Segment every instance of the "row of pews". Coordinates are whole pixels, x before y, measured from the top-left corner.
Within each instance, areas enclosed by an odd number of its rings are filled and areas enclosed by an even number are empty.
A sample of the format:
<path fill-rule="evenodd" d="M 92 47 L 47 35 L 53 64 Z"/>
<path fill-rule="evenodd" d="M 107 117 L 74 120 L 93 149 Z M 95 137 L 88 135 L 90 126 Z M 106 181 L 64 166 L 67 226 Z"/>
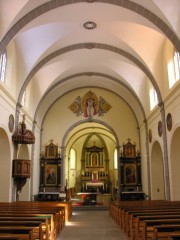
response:
<path fill-rule="evenodd" d="M 124 232 L 130 240 L 167 240 L 180 239 L 180 201 L 148 200 L 142 201 L 114 201 L 110 202 L 109 207 L 109 214 L 118 225 Z"/>
<path fill-rule="evenodd" d="M 7 240 L 5 239 L 18 240 L 56 240 L 60 234 L 66 222 L 68 222 L 72 214 L 72 206 L 71 202 L 10 202 L 12 203 L 6 202 L 0 202 L 0 239 Z"/>

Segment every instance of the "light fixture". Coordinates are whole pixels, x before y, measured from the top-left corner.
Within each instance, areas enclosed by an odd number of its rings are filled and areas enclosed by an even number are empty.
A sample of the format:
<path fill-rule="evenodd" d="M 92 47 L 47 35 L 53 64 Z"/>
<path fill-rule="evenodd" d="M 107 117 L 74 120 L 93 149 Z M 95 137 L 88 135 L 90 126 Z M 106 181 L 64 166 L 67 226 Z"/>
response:
<path fill-rule="evenodd" d="M 85 21 L 87 22 L 83 23 L 83 27 L 88 30 L 92 30 L 96 28 L 97 26 L 97 24 L 93 21 Z"/>

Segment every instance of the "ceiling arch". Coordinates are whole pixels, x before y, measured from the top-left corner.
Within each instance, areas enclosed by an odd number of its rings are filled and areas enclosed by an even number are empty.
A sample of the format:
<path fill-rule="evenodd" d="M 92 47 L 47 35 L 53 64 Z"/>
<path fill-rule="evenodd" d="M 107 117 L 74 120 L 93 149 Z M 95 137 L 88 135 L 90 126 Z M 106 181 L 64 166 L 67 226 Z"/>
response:
<path fill-rule="evenodd" d="M 88 124 L 88 128 L 90 129 L 91 128 L 102 129 L 101 125 L 102 126 L 106 127 L 104 128 L 105 132 L 113 136 L 114 136 L 115 140 L 117 144 L 117 146 L 119 146 L 119 142 L 118 137 L 116 133 L 113 129 L 113 128 L 103 121 L 97 119 L 93 119 L 93 121 L 90 121 L 89 119 L 86 119 L 78 121 L 71 126 L 67 130 L 62 140 L 62 149 L 65 145 L 66 146 L 68 140 L 73 133 L 74 135 L 74 131 L 77 131 L 81 126 L 83 129 L 83 125 Z"/>
<path fill-rule="evenodd" d="M 19 102 L 20 102 L 24 91 L 27 85 L 37 71 L 41 68 L 47 63 L 58 56 L 69 52 L 81 49 L 101 49 L 113 52 L 117 54 L 121 55 L 130 60 L 142 70 L 150 80 L 156 90 L 159 97 L 159 101 L 161 101 L 161 96 L 160 91 L 158 87 L 157 83 L 152 74 L 148 68 L 144 63 L 139 60 L 131 54 L 127 52 L 122 49 L 117 48 L 109 45 L 98 43 L 78 43 L 80 44 L 75 44 L 58 50 L 54 52 L 47 56 L 38 63 L 31 71 L 25 80 L 23 84 L 22 89 L 19 96 Z"/>
<path fill-rule="evenodd" d="M 134 2 L 128 0 L 124 1 L 125 0 L 120 0 L 115 2 L 111 0 L 107 1 L 100 0 L 98 1 L 91 0 L 87 1 L 84 1 L 90 4 L 92 4 L 96 2 L 101 3 L 112 4 L 125 8 L 134 12 L 142 16 L 147 19 L 160 29 L 169 39 L 173 44 L 176 48 L 178 50 L 180 50 L 180 42 L 177 36 L 176 35 L 168 25 L 160 18 L 155 14 L 146 8 Z M 7 33 L 2 40 L 2 44 L 0 47 L 0 51 L 3 51 L 4 49 L 12 38 L 24 27 L 30 22 L 34 19 L 47 12 L 52 10 L 66 5 L 78 3 L 82 3 L 82 1 L 78 0 L 74 0 L 73 3 L 71 1 L 51 0 L 53 1 L 48 1 L 48 2 L 41 5 L 34 9 L 23 17 L 17 22 L 10 29 Z"/>
<path fill-rule="evenodd" d="M 162 99 L 159 88 L 156 82 L 156 81 L 150 71 L 145 65 L 132 55 L 122 49 L 119 49 L 115 47 L 97 43 L 84 43 L 82 44 L 77 44 L 60 49 L 41 60 L 34 68 L 26 79 L 21 90 L 18 101 L 20 104 L 23 93 L 28 83 L 32 78 L 34 74 L 48 62 L 61 54 L 63 54 L 67 52 L 72 51 L 79 49 L 85 49 L 83 48 L 93 49 L 93 48 L 97 49 L 101 49 L 114 52 L 116 54 L 122 55 L 123 56 L 131 61 L 139 67 L 146 75 L 150 80 L 156 90 L 160 103 Z M 37 106 L 35 114 L 35 122 L 38 109 L 42 104 L 42 102 L 44 99 L 49 93 L 52 90 L 58 85 L 63 82 L 68 80 L 69 79 L 73 78 L 73 76 L 69 76 L 59 81 L 56 81 L 53 86 L 53 83 L 49 88 L 44 94 L 40 100 L 39 104 L 37 104 Z M 135 91 L 131 90 L 131 87 L 127 85 L 127 90 L 128 88 L 133 96 L 135 96 L 136 101 L 139 103 L 145 119 L 145 116 L 143 108 L 141 103 L 140 102 L 140 98 L 139 100 Z M 101 74 L 101 76 L 103 76 L 114 81 L 118 82 L 118 79 L 116 79 L 110 76 Z M 89 75 L 95 75 L 95 73 L 86 73 Z M 79 74 L 74 75 L 77 77 L 78 75 Z M 124 87 L 126 85 L 124 84 L 123 84 Z M 121 83 L 122 84 L 122 81 L 120 81 Z"/>
<path fill-rule="evenodd" d="M 0 51 L 14 44 L 14 50 L 19 66 L 16 77 L 16 91 L 17 108 L 21 107 L 21 100 L 25 89 L 29 87 L 30 91 L 29 95 L 30 97 L 29 102 L 33 102 L 33 106 L 30 110 L 35 121 L 40 111 L 44 115 L 51 105 L 57 99 L 65 94 L 78 88 L 95 86 L 110 90 L 127 101 L 132 109 L 138 109 L 138 113 L 141 112 L 141 121 L 146 118 L 148 105 L 149 98 L 147 92 L 148 84 L 151 83 L 156 91 L 159 104 L 163 103 L 162 95 L 164 70 L 161 62 L 163 57 L 165 42 L 169 40 L 178 50 L 180 46 L 178 27 L 178 21 L 172 20 L 167 9 L 170 4 L 166 1 L 167 8 L 163 7 L 164 0 L 154 0 L 150 2 L 147 0 L 118 0 L 115 2 L 111 0 L 93 0 L 81 1 L 77 0 L 71 1 L 51 0 L 53 1 L 45 0 L 32 1 L 24 0 L 23 5 L 16 7 L 13 12 L 13 16 L 9 19 L 3 14 L 2 19 L 7 21 L 2 22 L 3 27 L 3 31 L 0 31 L 1 36 Z M 173 11 L 176 20 L 178 17 L 178 2 L 175 0 L 172 5 L 171 12 Z M 4 11 L 10 3 L 3 1 L 0 6 Z M 80 86 L 80 81 L 87 72 L 90 82 L 86 79 Z M 94 29 L 83 28 L 90 22 L 94 24 Z M 28 86 L 29 82 L 33 85 L 32 89 Z M 34 87 L 36 96 L 31 92 Z M 122 91 L 125 90 L 127 97 Z M 11 15 L 9 11 L 6 15 Z M 49 104 L 44 104 L 49 100 Z M 100 77 L 97 83 L 97 77 Z"/>
<path fill-rule="evenodd" d="M 128 90 L 126 91 L 130 93 L 128 96 L 127 94 L 125 94 L 128 98 L 128 102 L 126 98 L 124 98 L 126 97 L 121 95 L 121 98 L 123 98 L 132 109 L 132 110 L 137 119 L 138 117 L 138 122 L 140 122 L 143 120 L 139 120 L 140 116 L 143 116 L 140 118 L 146 119 L 146 115 L 145 110 L 142 103 L 136 94 L 132 89 L 122 82 L 120 81 L 119 83 L 119 79 L 114 78 L 111 76 L 105 74 L 99 73 L 89 72 L 85 72 L 87 73 L 81 73 L 70 76 L 57 82 L 48 89 L 39 102 L 35 111 L 34 118 L 35 122 L 37 120 L 37 116 L 39 111 L 44 103 L 46 106 L 46 111 L 43 115 L 41 111 L 41 116 L 45 116 L 43 118 L 45 117 L 46 113 L 50 107 L 54 104 L 54 102 L 58 100 L 57 98 L 53 99 L 51 95 L 51 94 L 55 95 L 53 93 L 53 89 L 57 88 L 57 87 L 61 88 L 61 83 L 66 82 L 69 80 L 71 80 L 74 78 L 86 76 L 94 76 L 92 75 L 99 76 L 109 79 L 115 82 L 119 85 L 124 86 L 122 87 Z M 130 98 L 130 94 L 132 96 L 135 101 L 132 101 L 131 105 L 129 105 Z M 138 112 L 137 108 L 133 103 L 134 102 L 135 103 L 136 100 L 140 110 Z M 108 89 L 110 92 L 110 88 L 109 90 L 107 85 L 107 88 L 105 83 L 103 87 L 100 88 Z M 45 98 L 49 98 L 48 103 L 44 102 Z M 62 95 L 59 95 L 59 98 L 64 96 L 63 92 Z M 70 90 L 72 91 L 77 89 L 77 87 L 73 89 Z M 117 91 L 116 93 L 114 92 L 116 94 L 120 96 Z M 68 93 L 67 89 L 66 91 L 66 95 Z M 141 112 L 141 115 L 137 113 Z M 91 86 L 92 88 L 92 84 L 91 82 Z M 134 107 L 131 106 L 134 105 Z M 97 84 L 96 87 L 97 89 Z"/>
<path fill-rule="evenodd" d="M 85 139 L 84 144 L 82 145 L 86 146 L 90 139 L 94 136 L 96 136 L 99 140 L 100 138 L 100 142 L 102 142 L 105 147 L 106 144 L 104 139 L 107 138 L 109 139 L 109 141 L 113 142 L 116 147 L 116 141 L 115 143 L 114 136 L 113 137 L 112 133 L 107 132 L 107 130 L 103 130 L 98 127 L 96 128 L 95 126 L 92 133 L 92 128 L 87 127 L 89 128 L 80 129 L 80 134 L 78 134 L 79 132 L 76 133 L 71 137 L 70 138 L 66 145 L 67 147 L 70 143 L 70 149 L 73 148 L 74 144 L 79 140 L 82 138 Z M 107 153 L 108 155 L 108 152 Z"/>

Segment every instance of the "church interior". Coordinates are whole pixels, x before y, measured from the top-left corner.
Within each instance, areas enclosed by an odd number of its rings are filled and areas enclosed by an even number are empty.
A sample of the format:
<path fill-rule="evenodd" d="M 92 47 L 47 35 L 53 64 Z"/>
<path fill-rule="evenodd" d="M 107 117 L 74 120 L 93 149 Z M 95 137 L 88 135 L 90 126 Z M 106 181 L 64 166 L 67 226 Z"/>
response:
<path fill-rule="evenodd" d="M 52 200 L 53 203 L 71 201 L 74 206 L 108 206 L 113 201 L 131 202 L 168 201 L 180 201 L 180 189 L 177 185 L 180 181 L 179 145 L 180 139 L 180 9 L 179 0 L 116 0 L 83 1 L 55 0 L 0 0 L 0 7 L 0 167 L 0 203 L 11 203 L 34 202 L 44 204 Z M 117 217 L 111 212 L 112 218 Z M 110 210 L 115 208 L 112 204 Z"/>

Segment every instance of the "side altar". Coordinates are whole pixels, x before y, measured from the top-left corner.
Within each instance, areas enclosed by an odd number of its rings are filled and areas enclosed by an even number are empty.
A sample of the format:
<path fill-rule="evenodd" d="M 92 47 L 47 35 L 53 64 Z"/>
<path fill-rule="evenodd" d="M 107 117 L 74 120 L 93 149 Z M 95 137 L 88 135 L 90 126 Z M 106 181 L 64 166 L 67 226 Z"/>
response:
<path fill-rule="evenodd" d="M 34 196 L 34 201 L 66 201 L 66 192 L 62 192 L 61 189 L 61 185 L 62 187 L 61 181 L 62 161 L 60 156 L 60 152 L 58 152 L 58 146 L 52 143 L 52 140 L 50 144 L 45 146 L 45 151 L 42 151 L 40 158 L 40 181 L 39 192 L 38 194 Z"/>
<path fill-rule="evenodd" d="M 60 192 L 61 188 L 61 170 L 62 166 L 60 154 L 58 151 L 58 146 L 53 144 L 52 141 L 49 145 L 45 146 L 45 152 L 43 151 L 40 158 L 40 182 L 39 191 L 40 193 L 45 192 L 51 192 L 51 193 L 55 192 Z M 44 196 L 47 197 L 47 194 Z"/>
<path fill-rule="evenodd" d="M 140 151 L 136 151 L 136 145 L 131 143 L 129 138 L 127 144 L 123 144 L 123 149 L 121 153 L 120 162 L 120 199 L 123 200 L 143 200 L 145 195 L 142 190 L 141 173 L 141 160 Z"/>

